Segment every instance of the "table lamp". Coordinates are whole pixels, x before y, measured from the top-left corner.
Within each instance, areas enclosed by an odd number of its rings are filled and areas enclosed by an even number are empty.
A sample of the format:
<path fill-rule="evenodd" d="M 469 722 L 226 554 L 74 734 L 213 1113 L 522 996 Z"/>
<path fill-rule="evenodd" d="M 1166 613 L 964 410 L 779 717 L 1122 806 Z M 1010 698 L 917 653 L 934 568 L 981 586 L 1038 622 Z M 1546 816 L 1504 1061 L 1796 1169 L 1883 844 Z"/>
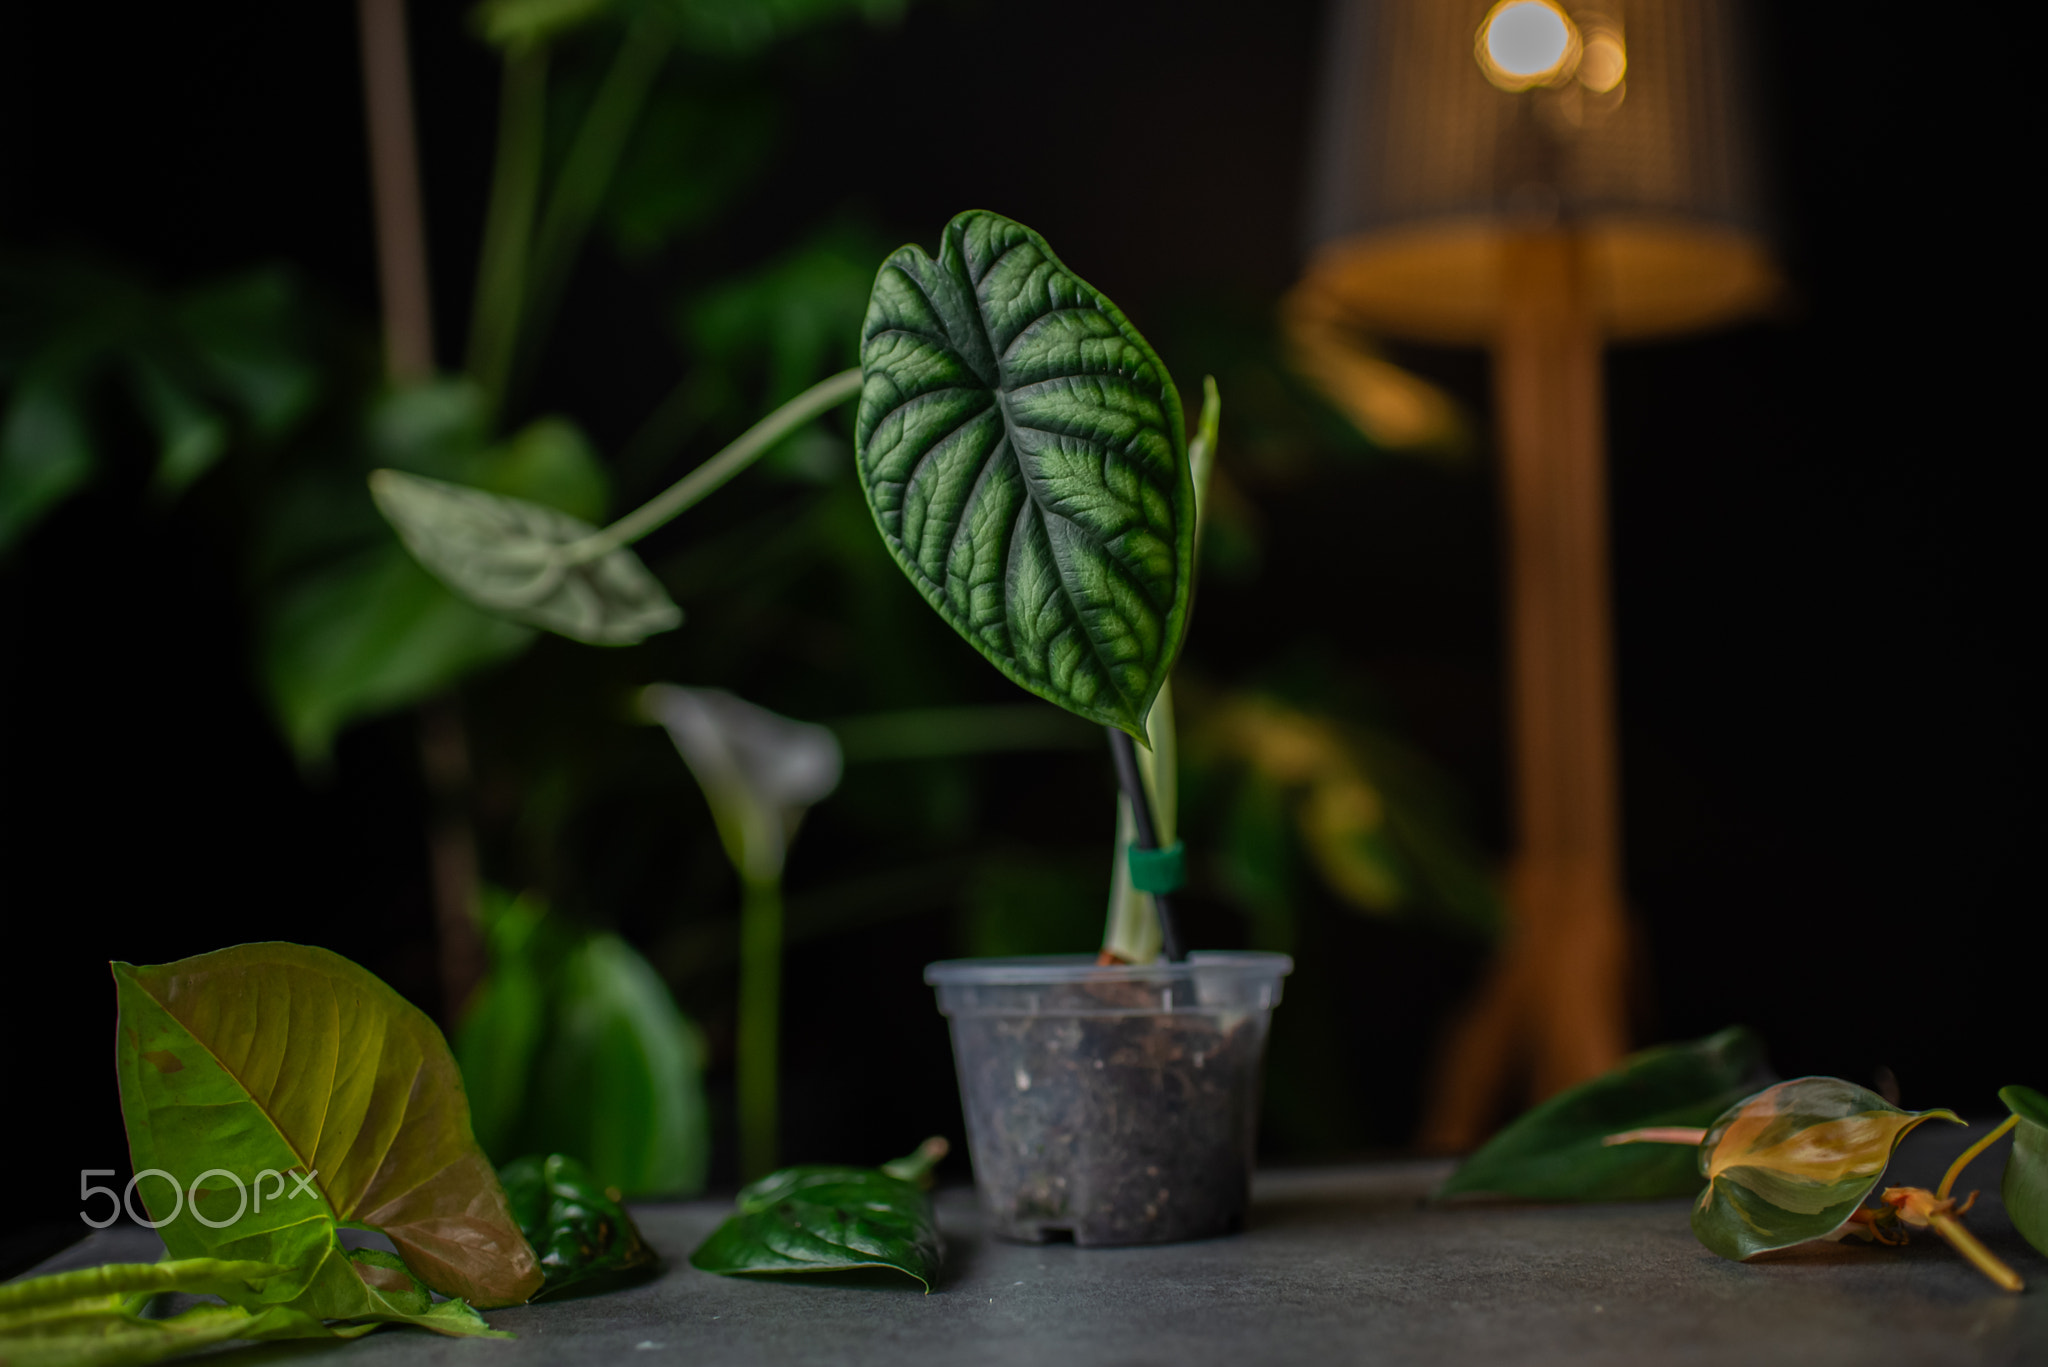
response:
<path fill-rule="evenodd" d="M 1600 350 L 1606 341 L 1660 338 L 1735 321 L 1770 304 L 1778 285 L 1764 238 L 1736 15 L 1728 0 L 1336 0 L 1312 190 L 1309 264 L 1287 307 L 1347 319 L 1360 333 L 1490 347 L 1504 487 L 1514 853 L 1508 870 L 1509 933 L 1477 994 L 1446 1035 L 1418 1140 L 1426 1148 L 1455 1151 L 1477 1144 L 1523 1085 L 1537 1099 L 1609 1069 L 1627 1050 L 1628 928 L 1623 906 Z"/>

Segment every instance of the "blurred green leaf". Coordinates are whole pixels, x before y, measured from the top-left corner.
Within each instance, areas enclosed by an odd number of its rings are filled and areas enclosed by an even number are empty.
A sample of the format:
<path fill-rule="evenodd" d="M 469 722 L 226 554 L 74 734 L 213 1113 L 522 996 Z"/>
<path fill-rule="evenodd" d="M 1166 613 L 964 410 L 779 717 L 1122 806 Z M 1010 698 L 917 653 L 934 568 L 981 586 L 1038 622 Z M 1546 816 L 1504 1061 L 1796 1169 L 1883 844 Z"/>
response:
<path fill-rule="evenodd" d="M 490 969 L 473 993 L 452 1041 L 470 1101 L 474 1134 L 486 1153 L 502 1163 L 521 1141 L 517 1132 L 528 1100 L 528 1089 L 549 1017 L 549 981 L 553 974 L 542 966 L 556 964 L 569 947 L 548 920 L 544 906 L 531 897 L 514 897 L 488 885 L 481 891 L 479 907 Z"/>
<path fill-rule="evenodd" d="M 614 247 L 625 257 L 643 257 L 690 231 L 706 225 L 740 193 L 768 173 L 776 138 L 784 123 L 782 105 L 757 80 L 721 67 L 702 65 L 688 79 L 665 81 L 653 90 L 610 186 L 600 213 Z"/>
<path fill-rule="evenodd" d="M 94 454 L 73 387 L 61 379 L 31 373 L 16 385 L 0 424 L 0 552 L 4 552 L 55 507 L 84 484 L 94 470 Z"/>
<path fill-rule="evenodd" d="M 532 631 L 476 608 L 454 596 L 394 542 L 355 555 L 293 579 L 267 600 L 260 648 L 261 674 L 280 725 L 300 762 L 316 766 L 326 761 L 335 734 L 348 722 L 433 696 L 470 672 L 514 655 L 532 641 Z"/>
<path fill-rule="evenodd" d="M 516 49 L 547 43 L 604 15 L 616 8 L 613 0 L 484 0 L 472 10 L 472 21 L 478 34 L 493 46 Z"/>
<path fill-rule="evenodd" d="M 610 480 L 583 432 L 567 419 L 552 417 L 537 420 L 479 458 L 472 482 L 488 491 L 543 505 L 586 522 L 595 523 L 604 517 L 610 494 Z"/>
<path fill-rule="evenodd" d="M 1348 725 L 1259 694 L 1231 694 L 1200 709 L 1190 745 L 1197 762 L 1227 760 L 1243 765 L 1242 794 L 1231 806 L 1226 844 L 1228 874 L 1242 897 L 1269 902 L 1285 896 L 1286 867 L 1293 862 L 1292 843 L 1278 839 L 1272 823 L 1276 801 L 1324 883 L 1352 906 L 1368 913 L 1417 915 L 1467 935 L 1495 935 L 1504 921 L 1488 861 L 1468 834 L 1447 780 L 1421 756 L 1380 731 Z"/>
<path fill-rule="evenodd" d="M 930 1141 L 918 1154 L 879 1169 L 825 1166 L 797 1167 L 778 1171 L 740 1190 L 737 1211 L 691 1254 L 691 1264 L 701 1270 L 725 1275 L 846 1272 L 866 1268 L 887 1268 L 903 1272 L 929 1288 L 943 1261 L 944 1245 L 920 1178 L 944 1147 L 943 1141 Z"/>
<path fill-rule="evenodd" d="M 228 448 L 228 426 L 220 417 L 203 406 L 161 366 L 148 357 L 138 357 L 132 362 L 137 392 L 145 416 L 157 432 L 160 448 L 154 483 L 168 494 L 183 490 L 215 464 Z"/>
<path fill-rule="evenodd" d="M 2048 1097 L 2026 1086 L 2010 1086 L 2000 1089 L 2000 1098 L 2017 1119 L 2011 1152 L 2003 1175 L 2001 1192 L 2004 1205 L 2016 1228 L 2039 1253 L 2048 1254 Z"/>
<path fill-rule="evenodd" d="M 591 560 L 575 559 L 564 551 L 596 533 L 593 525 L 536 503 L 386 469 L 372 472 L 371 490 L 377 504 L 414 557 L 444 583 L 481 609 L 591 644 L 624 646 L 679 625 L 683 615 L 630 548 L 620 547 Z"/>
<path fill-rule="evenodd" d="M 569 1154 L 587 1165 L 597 1182 L 632 1195 L 677 1195 L 701 1190 L 708 1161 L 708 1126 L 701 1086 L 702 1044 L 651 965 L 615 935 L 582 933 L 548 915 L 536 901 L 490 892 L 484 902 L 490 969 L 456 1034 L 456 1050 L 474 1106 L 480 1143 L 494 1156 L 538 1152 Z"/>
<path fill-rule="evenodd" d="M 1712 1124 L 1697 1151 L 1698 1170 L 1709 1181 L 1692 1210 L 1692 1228 L 1703 1245 L 1734 1261 L 1836 1234 L 1881 1180 L 1899 1139 L 1930 1117 L 1962 1123 L 1949 1109 L 1905 1112 L 1864 1088 L 1836 1078 L 1808 1077 L 1779 1083 L 1729 1108 Z"/>
<path fill-rule="evenodd" d="M 971 210 L 947 224 L 936 260 L 914 244 L 898 249 L 878 271 L 862 336 L 863 388 L 856 427 L 858 468 L 884 542 L 907 577 L 945 621 L 1013 682 L 1088 719 L 1143 737 L 1145 719 L 1178 654 L 1192 592 L 1195 511 L 1180 398 L 1161 360 L 1109 299 L 1068 271 L 1039 234 L 999 215 Z"/>
<path fill-rule="evenodd" d="M 281 269 L 263 268 L 193 290 L 174 306 L 175 321 L 218 390 L 233 399 L 260 437 L 279 437 L 307 414 L 320 391 L 323 377 L 303 335 L 306 301 L 290 275 Z"/>
<path fill-rule="evenodd" d="M 568 1154 L 532 1155 L 506 1165 L 499 1174 L 515 1219 L 539 1258 L 545 1284 L 537 1299 L 583 1284 L 659 1265 L 659 1256 L 646 1242 L 614 1190 L 607 1191 L 584 1165 Z"/>
<path fill-rule="evenodd" d="M 1604 1145 L 1606 1137 L 1630 1130 L 1657 1127 L 1704 1128 L 1736 1101 L 1753 1093 L 1766 1067 L 1761 1040 L 1745 1027 L 1732 1027 L 1700 1040 L 1639 1051 L 1609 1073 L 1549 1098 L 1510 1124 L 1462 1164 L 1436 1196 L 1485 1194 L 1551 1201 L 1601 1201 L 1691 1195 L 1703 1185 L 1695 1146 L 1653 1143 Z"/>

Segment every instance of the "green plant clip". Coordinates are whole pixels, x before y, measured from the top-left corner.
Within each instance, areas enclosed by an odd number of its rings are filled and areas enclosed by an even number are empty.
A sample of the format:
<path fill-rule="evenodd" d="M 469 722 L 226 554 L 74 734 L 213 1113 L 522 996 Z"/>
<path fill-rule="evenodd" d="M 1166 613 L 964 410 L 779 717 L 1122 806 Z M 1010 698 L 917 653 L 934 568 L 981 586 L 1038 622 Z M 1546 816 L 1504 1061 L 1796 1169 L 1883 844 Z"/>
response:
<path fill-rule="evenodd" d="M 1133 846 L 1127 851 L 1132 884 L 1139 891 L 1156 894 L 1171 893 L 1185 885 L 1186 864 L 1184 844 L 1178 840 L 1164 848 L 1146 850 Z"/>

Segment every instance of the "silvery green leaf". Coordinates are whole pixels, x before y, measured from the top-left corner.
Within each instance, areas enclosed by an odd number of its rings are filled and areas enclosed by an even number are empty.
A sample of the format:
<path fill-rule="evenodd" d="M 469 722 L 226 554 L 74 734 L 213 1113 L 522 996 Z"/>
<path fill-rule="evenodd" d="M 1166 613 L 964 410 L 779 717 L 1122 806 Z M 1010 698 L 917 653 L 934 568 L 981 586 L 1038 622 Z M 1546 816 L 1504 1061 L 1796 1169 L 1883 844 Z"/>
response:
<path fill-rule="evenodd" d="M 891 254 L 877 275 L 862 335 L 864 383 L 856 427 L 856 460 L 872 513 L 894 559 L 935 610 L 1011 680 L 1077 714 L 1143 738 L 1145 718 L 1179 651 L 1192 591 L 1195 506 L 1180 399 L 1163 363 L 1112 302 L 1066 269 L 1038 233 L 998 215 L 974 210 L 947 225 L 936 260 L 914 244 Z"/>
<path fill-rule="evenodd" d="M 576 517 L 536 503 L 386 469 L 373 472 L 369 483 L 378 506 L 422 565 L 462 596 L 487 610 L 591 644 L 625 645 L 679 625 L 682 615 L 660 584 L 631 551 L 622 547 L 580 564 L 564 551 L 597 530 Z"/>

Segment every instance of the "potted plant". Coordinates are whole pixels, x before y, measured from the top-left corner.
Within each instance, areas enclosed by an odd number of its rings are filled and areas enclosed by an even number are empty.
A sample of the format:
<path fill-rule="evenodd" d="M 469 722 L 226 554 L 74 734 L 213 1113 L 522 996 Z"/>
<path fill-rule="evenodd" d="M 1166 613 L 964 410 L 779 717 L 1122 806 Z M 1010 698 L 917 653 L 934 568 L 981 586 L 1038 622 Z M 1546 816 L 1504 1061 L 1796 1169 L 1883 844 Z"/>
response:
<path fill-rule="evenodd" d="M 1236 1228 L 1246 1207 L 1266 1025 L 1291 962 L 1275 954 L 1184 954 L 1172 911 L 1183 862 L 1175 832 L 1170 673 L 1187 627 L 1192 596 L 1200 489 L 1213 455 L 1220 403 L 1212 380 L 1192 444 L 1178 392 L 1160 359 L 1110 300 L 1069 271 L 1033 230 L 995 214 L 971 210 L 948 224 L 936 256 L 906 245 L 881 264 L 862 330 L 861 367 L 813 386 L 643 508 L 600 530 L 554 509 L 389 470 L 371 477 L 378 503 L 420 562 L 482 607 L 595 644 L 626 644 L 677 625 L 681 614 L 628 547 L 696 502 L 802 423 L 857 394 L 855 449 L 862 484 L 885 546 L 926 601 L 994 666 L 1025 689 L 1107 728 L 1121 793 L 1108 933 L 1102 955 L 936 963 L 926 972 L 952 1025 L 977 1182 L 999 1234 L 1110 1245 L 1203 1237 Z"/>

